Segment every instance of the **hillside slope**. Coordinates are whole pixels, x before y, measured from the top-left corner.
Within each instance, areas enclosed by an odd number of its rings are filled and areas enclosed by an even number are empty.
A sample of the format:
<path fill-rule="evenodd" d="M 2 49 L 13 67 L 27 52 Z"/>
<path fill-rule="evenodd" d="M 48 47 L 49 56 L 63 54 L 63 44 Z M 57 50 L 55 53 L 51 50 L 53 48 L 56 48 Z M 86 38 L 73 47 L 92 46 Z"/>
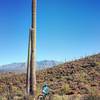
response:
<path fill-rule="evenodd" d="M 44 69 L 46 70 L 37 71 L 37 84 L 38 94 L 40 91 L 41 87 L 45 82 L 48 83 L 48 84 L 52 90 L 52 91 L 54 94 L 65 95 L 71 95 L 76 94 L 85 95 L 87 94 L 100 95 L 100 54 L 96 54 L 98 55 L 95 55 L 84 58 L 70 62 L 64 63 L 65 64 L 61 64 L 52 68 Z M 26 78 L 26 74 L 22 74 L 8 73 L 3 73 L 5 74 L 0 74 L 0 95 L 7 95 L 8 93 L 8 92 L 12 95 L 19 95 L 17 94 L 23 95 L 25 91 L 26 86 L 25 83 Z M 10 92 L 8 91 L 10 90 Z M 10 89 L 9 88 L 10 86 Z M 14 92 L 15 91 L 17 92 Z"/>
<path fill-rule="evenodd" d="M 56 68 L 50 68 L 46 70 L 41 71 L 37 76 L 37 81 L 38 83 L 42 83 L 46 81 L 54 91 L 54 93 L 65 94 L 72 94 L 76 93 L 81 94 L 88 94 L 92 93 L 95 94 L 100 93 L 100 54 L 96 54 L 98 55 L 95 55 L 84 58 L 74 61 L 66 63 L 60 65 L 55 67 Z"/>

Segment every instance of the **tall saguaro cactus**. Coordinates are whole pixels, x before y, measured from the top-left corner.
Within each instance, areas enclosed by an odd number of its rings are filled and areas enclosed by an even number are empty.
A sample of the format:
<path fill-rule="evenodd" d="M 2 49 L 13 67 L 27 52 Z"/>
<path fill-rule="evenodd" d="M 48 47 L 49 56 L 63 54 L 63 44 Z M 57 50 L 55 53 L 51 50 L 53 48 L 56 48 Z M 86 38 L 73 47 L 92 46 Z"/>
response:
<path fill-rule="evenodd" d="M 36 94 L 36 0 L 32 0 L 32 22 L 30 31 L 28 49 L 28 55 L 27 70 L 27 77 L 26 81 L 27 91 L 28 94 L 33 95 L 35 96 Z"/>
<path fill-rule="evenodd" d="M 31 59 L 31 30 L 29 33 L 29 38 L 28 49 L 28 53 L 27 66 L 27 70 L 26 83 L 26 91 L 29 95 L 30 91 L 30 71 Z"/>

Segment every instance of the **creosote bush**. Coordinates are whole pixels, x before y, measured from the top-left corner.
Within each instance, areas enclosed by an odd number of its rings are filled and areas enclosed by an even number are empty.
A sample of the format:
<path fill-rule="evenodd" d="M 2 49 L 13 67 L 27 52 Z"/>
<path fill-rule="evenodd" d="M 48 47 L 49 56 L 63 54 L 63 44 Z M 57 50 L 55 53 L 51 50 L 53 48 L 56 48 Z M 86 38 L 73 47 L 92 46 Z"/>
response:
<path fill-rule="evenodd" d="M 65 83 L 67 84 L 63 85 L 60 91 L 60 95 L 63 95 L 69 92 L 70 92 L 71 88 L 70 88 L 69 84 Z"/>

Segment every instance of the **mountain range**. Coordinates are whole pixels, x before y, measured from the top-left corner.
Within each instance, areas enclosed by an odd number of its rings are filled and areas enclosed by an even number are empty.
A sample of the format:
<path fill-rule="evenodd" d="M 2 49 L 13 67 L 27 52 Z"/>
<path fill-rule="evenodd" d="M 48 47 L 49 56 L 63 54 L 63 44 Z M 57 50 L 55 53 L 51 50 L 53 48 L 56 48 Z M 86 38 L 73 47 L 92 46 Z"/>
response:
<path fill-rule="evenodd" d="M 0 66 L 0 72 L 26 72 L 27 66 L 27 64 L 25 63 L 11 63 L 13 64 L 8 64 Z M 51 60 L 45 60 L 41 61 L 38 61 L 37 64 L 37 70 L 40 70 L 53 67 L 54 66 L 61 64 L 62 62 Z"/>

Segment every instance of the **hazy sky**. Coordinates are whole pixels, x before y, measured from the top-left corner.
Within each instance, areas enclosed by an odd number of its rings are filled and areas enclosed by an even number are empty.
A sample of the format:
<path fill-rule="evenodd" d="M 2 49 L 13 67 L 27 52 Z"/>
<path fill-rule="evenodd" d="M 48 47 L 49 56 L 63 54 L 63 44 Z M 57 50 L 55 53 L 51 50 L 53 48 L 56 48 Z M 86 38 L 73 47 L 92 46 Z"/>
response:
<path fill-rule="evenodd" d="M 64 59 L 70 60 L 75 58 L 100 52 L 100 0 L 38 0 L 37 5 L 37 60 L 46 60 L 44 59 L 51 60 L 59 60 L 64 61 Z M 31 0 L 0 0 L 0 65 L 15 62 L 23 62 L 27 60 L 27 56 L 28 38 L 29 29 L 31 24 Z"/>

